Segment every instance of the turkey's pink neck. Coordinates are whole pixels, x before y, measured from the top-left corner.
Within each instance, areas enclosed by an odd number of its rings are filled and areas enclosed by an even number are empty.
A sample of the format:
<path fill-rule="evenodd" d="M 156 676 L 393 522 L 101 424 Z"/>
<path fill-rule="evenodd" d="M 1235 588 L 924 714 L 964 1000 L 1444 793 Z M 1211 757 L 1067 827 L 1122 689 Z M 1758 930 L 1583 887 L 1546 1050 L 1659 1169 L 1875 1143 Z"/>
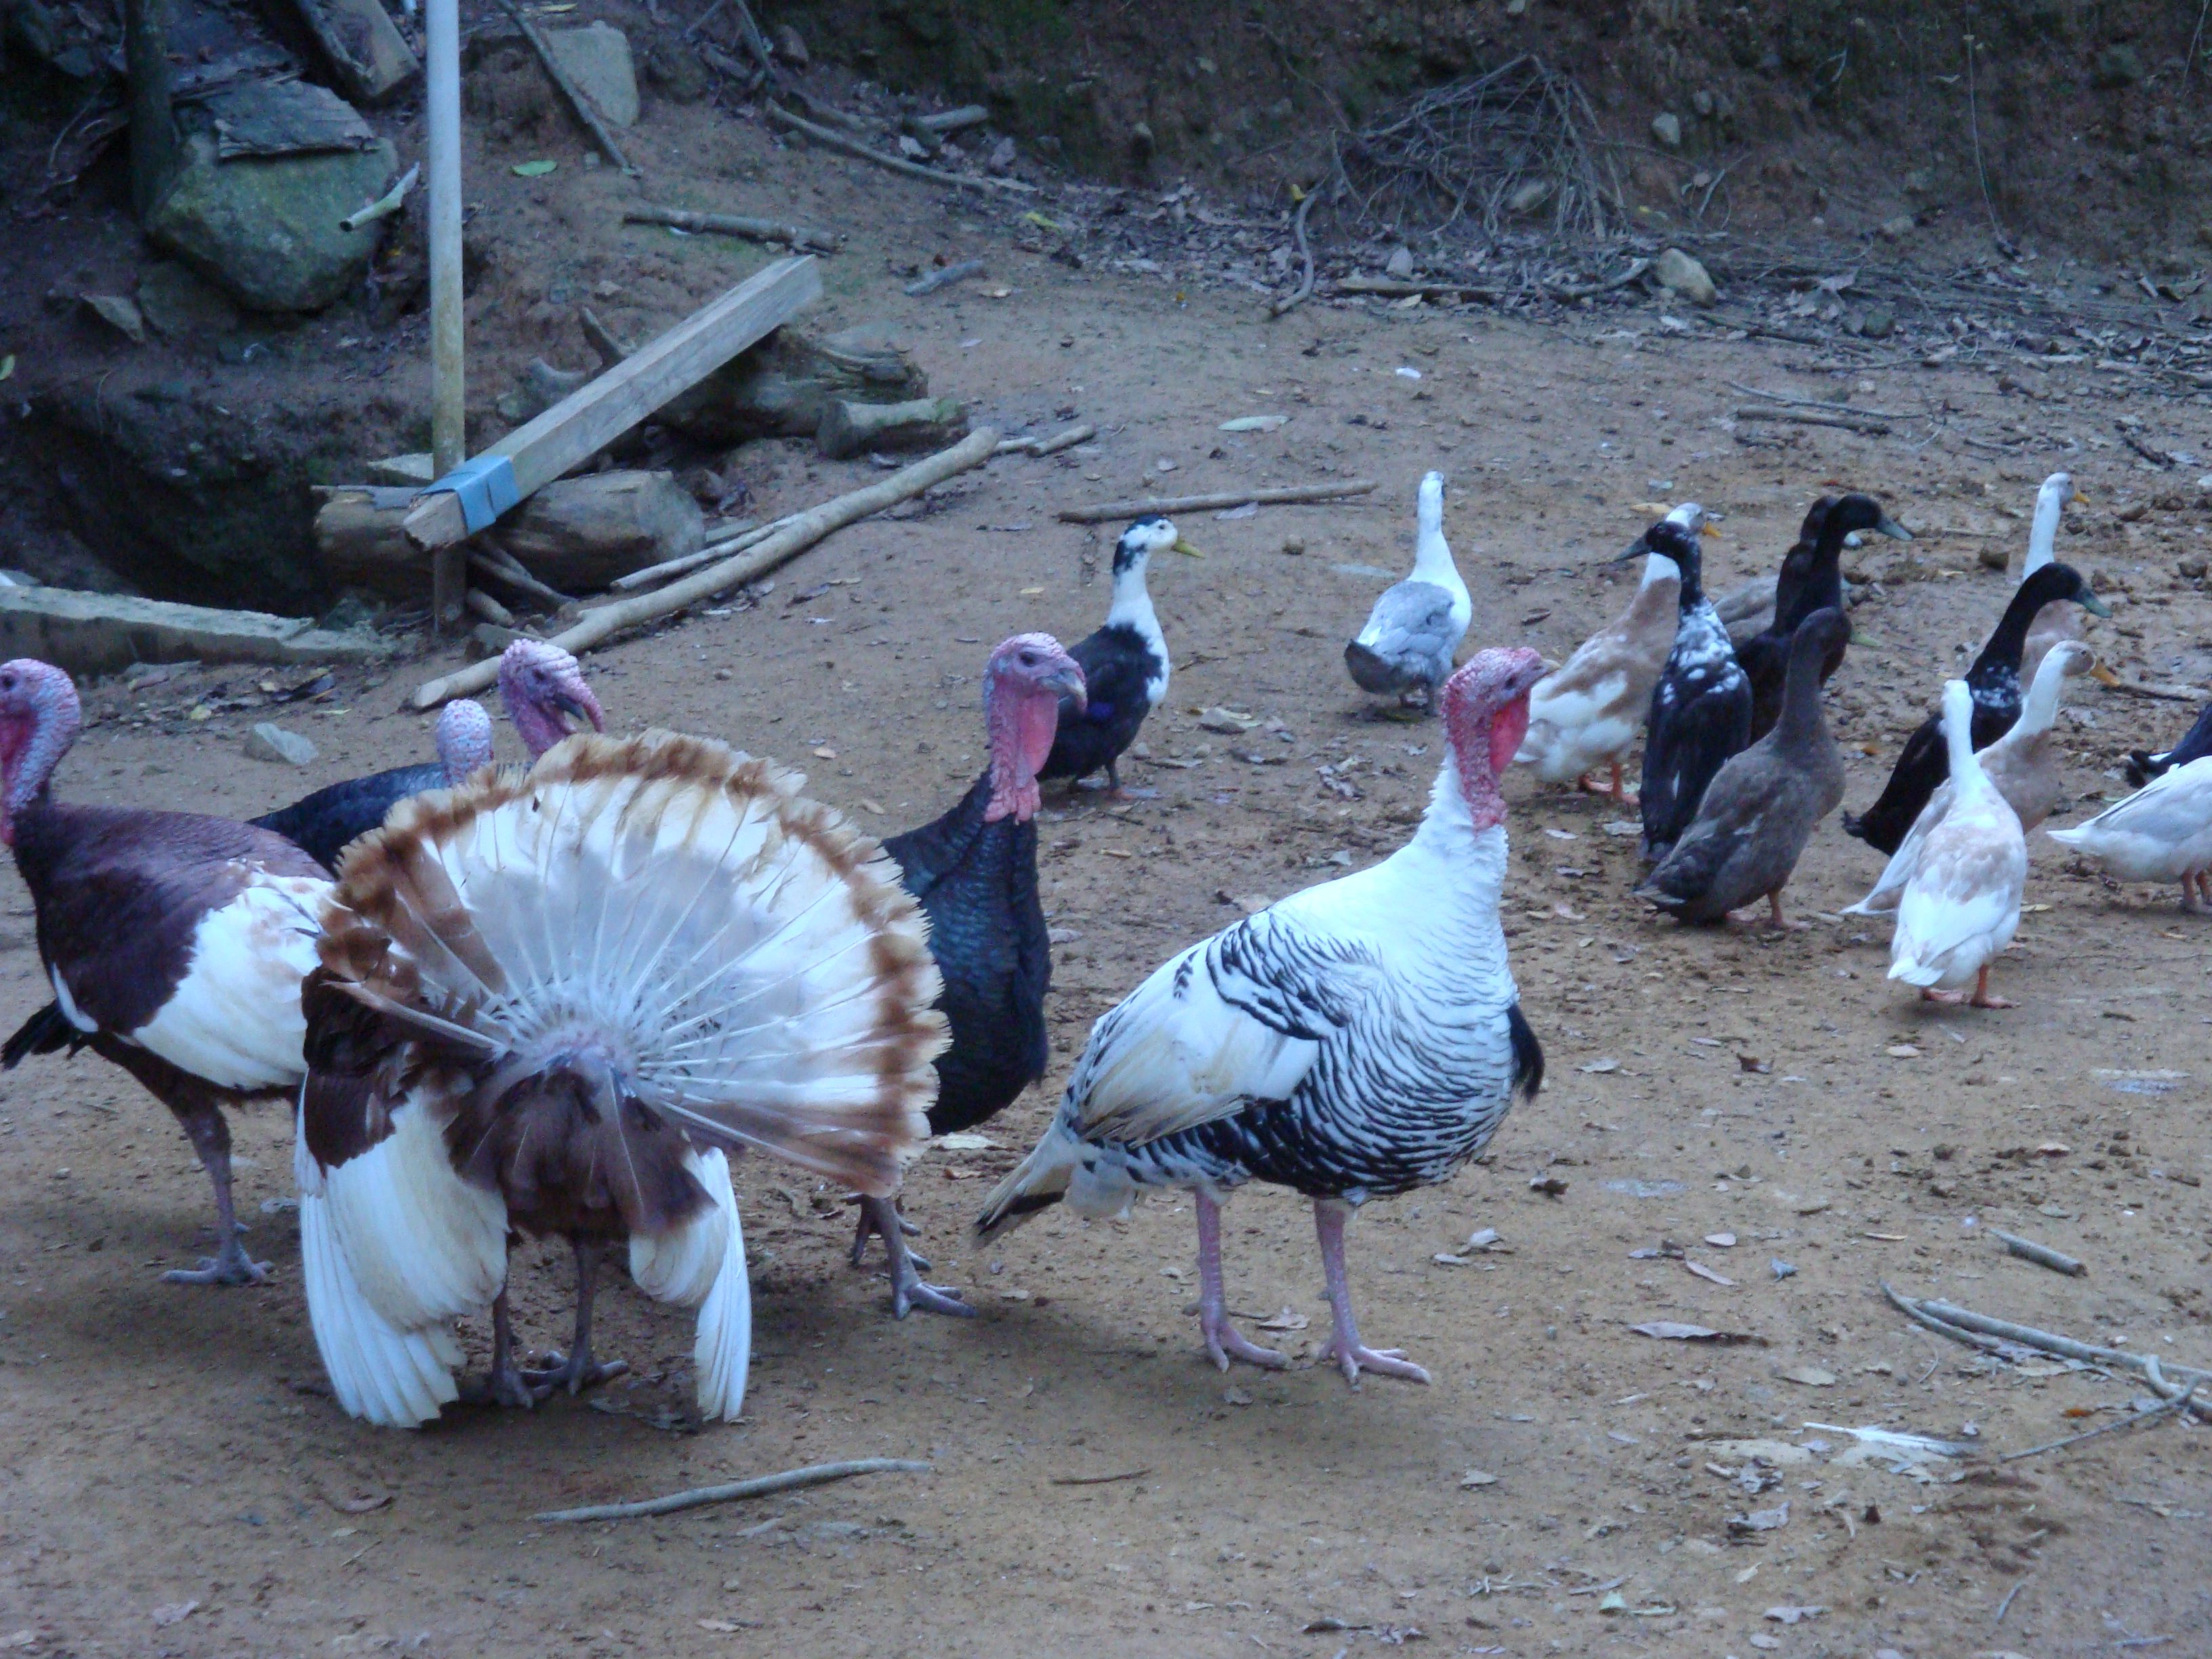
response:
<path fill-rule="evenodd" d="M 0 780 L 4 780 L 4 788 L 0 788 L 0 841 L 13 846 L 17 819 L 45 791 L 54 770 L 72 744 L 81 724 L 81 708 L 72 687 L 64 681 L 35 708 L 0 717 Z"/>
<path fill-rule="evenodd" d="M 1458 769 L 1462 791 L 1474 830 L 1479 833 L 1503 822 L 1507 811 L 1498 781 L 1518 750 L 1529 721 L 1528 696 L 1525 691 L 1493 713 L 1474 705 L 1454 705 L 1448 712 L 1448 737 Z"/>
<path fill-rule="evenodd" d="M 1036 777 L 1050 752 L 1056 732 L 1058 701 L 1054 692 L 1004 683 L 994 678 L 986 692 L 986 724 L 991 757 L 991 797 L 984 816 L 987 823 L 1011 817 L 1018 823 L 1027 823 L 1038 811 L 1042 796 Z"/>

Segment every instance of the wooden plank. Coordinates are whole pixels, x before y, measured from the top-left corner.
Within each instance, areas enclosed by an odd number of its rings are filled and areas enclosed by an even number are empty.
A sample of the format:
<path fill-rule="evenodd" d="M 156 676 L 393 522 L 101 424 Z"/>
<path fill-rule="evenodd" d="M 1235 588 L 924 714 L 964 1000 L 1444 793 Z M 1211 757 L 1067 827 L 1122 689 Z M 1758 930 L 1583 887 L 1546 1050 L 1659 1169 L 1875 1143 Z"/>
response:
<path fill-rule="evenodd" d="M 314 36 L 348 98 L 372 105 L 392 94 L 419 72 L 420 63 L 395 27 L 380 0 L 295 0 L 295 9 Z"/>
<path fill-rule="evenodd" d="M 821 295 L 819 268 L 814 258 L 801 256 L 775 262 L 501 441 L 485 453 L 509 458 L 519 495 L 525 497 L 573 469 L 793 316 Z M 418 546 L 433 550 L 460 541 L 468 534 L 458 499 L 448 491 L 423 495 L 406 520 L 406 533 Z"/>

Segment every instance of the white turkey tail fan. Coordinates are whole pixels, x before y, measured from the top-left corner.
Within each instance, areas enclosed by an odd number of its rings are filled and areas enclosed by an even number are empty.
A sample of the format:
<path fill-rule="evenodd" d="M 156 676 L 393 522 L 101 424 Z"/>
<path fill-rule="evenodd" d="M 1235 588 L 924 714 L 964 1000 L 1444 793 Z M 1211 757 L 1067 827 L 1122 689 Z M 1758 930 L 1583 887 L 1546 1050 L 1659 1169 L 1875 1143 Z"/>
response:
<path fill-rule="evenodd" d="M 895 1191 L 903 1162 L 923 1144 L 945 1030 L 925 920 L 879 847 L 828 808 L 799 797 L 799 777 L 708 739 L 653 731 L 622 740 L 581 733 L 555 746 L 526 773 L 481 773 L 461 786 L 401 802 L 380 830 L 353 846 L 326 915 L 320 954 L 332 982 L 435 1048 L 474 1048 L 481 1107 L 526 1079 L 580 1064 L 612 1081 L 624 1098 L 712 1141 L 750 1145 L 872 1196 Z"/>

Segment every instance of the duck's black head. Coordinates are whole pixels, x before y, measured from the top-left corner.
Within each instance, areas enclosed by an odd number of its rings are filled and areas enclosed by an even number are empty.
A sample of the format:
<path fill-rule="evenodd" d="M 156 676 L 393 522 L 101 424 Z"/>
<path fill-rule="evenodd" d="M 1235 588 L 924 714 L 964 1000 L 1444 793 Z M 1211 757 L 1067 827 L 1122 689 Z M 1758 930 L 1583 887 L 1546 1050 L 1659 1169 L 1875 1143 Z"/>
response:
<path fill-rule="evenodd" d="M 1896 539 L 1911 541 L 1911 533 L 1888 518 L 1878 500 L 1864 494 L 1851 493 L 1835 501 L 1825 518 L 1822 530 L 1840 544 L 1842 537 L 1855 532 L 1871 531 Z"/>
<path fill-rule="evenodd" d="M 1161 515 L 1134 520 L 1117 540 L 1112 569 L 1115 577 L 1144 567 L 1153 552 L 1172 550 L 1195 557 L 1203 556 L 1180 535 L 1171 520 Z"/>
<path fill-rule="evenodd" d="M 2012 602 L 2025 610 L 2062 600 L 2072 600 L 2098 617 L 2110 617 L 2110 608 L 2097 598 L 2085 580 L 2072 566 L 2053 560 L 2022 580 Z"/>

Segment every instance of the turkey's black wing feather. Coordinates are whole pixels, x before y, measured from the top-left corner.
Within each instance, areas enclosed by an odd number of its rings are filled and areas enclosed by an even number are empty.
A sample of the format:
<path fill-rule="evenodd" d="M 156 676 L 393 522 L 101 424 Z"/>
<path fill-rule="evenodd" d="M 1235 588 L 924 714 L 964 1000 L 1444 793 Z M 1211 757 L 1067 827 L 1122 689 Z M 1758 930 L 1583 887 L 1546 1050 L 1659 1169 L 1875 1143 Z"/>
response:
<path fill-rule="evenodd" d="M 251 820 L 254 825 L 284 836 L 333 872 L 343 849 L 362 836 L 382 825 L 392 807 L 403 799 L 447 785 L 443 767 L 433 763 L 394 769 L 328 786 L 285 807 Z"/>
<path fill-rule="evenodd" d="M 68 1021 L 57 1002 L 50 1002 L 29 1018 L 0 1048 L 0 1069 L 12 1070 L 29 1055 L 49 1054 L 66 1048 L 71 1056 L 88 1043 L 89 1036 Z"/>

